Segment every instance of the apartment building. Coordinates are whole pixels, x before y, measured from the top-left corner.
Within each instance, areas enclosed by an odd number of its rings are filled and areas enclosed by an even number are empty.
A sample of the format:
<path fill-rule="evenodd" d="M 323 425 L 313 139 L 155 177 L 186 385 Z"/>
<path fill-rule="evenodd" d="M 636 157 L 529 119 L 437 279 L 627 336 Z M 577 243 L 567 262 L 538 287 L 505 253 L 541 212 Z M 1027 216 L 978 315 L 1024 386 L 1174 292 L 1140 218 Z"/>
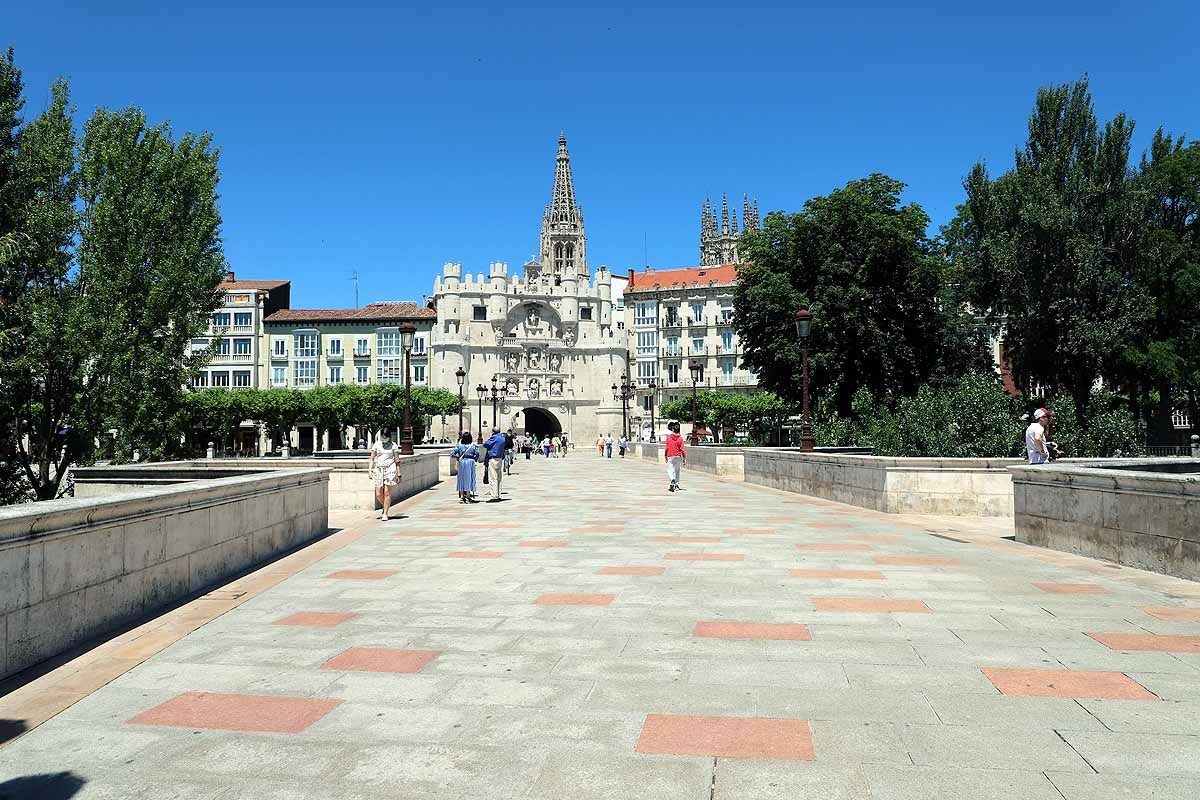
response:
<path fill-rule="evenodd" d="M 238 280 L 232 270 L 218 286 L 222 293 L 222 305 L 213 313 L 206 334 L 192 340 L 192 351 L 201 351 L 215 345 L 213 359 L 198 375 L 192 384 L 193 388 L 260 388 L 260 336 L 264 317 L 290 306 L 290 280 Z"/>
<path fill-rule="evenodd" d="M 641 272 L 629 271 L 625 293 L 625 317 L 634 372 L 631 377 L 638 389 L 633 413 L 639 420 L 638 429 L 648 436 L 652 403 L 658 436 L 666 429 L 657 418 L 658 405 L 689 395 L 693 384 L 688 365 L 694 360 L 700 364 L 698 389 L 753 393 L 758 389 L 756 375 L 741 366 L 742 347 L 733 325 L 733 291 L 736 281 L 736 265 L 723 265 L 664 270 L 647 269 Z"/>

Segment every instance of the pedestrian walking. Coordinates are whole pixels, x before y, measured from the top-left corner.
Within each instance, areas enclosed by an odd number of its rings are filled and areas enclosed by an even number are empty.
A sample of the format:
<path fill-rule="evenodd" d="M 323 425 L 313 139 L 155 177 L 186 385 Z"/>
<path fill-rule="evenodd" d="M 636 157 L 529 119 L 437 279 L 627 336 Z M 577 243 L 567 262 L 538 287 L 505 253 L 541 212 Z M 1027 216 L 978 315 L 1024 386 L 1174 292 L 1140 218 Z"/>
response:
<path fill-rule="evenodd" d="M 549 459 L 552 444 L 551 439 L 548 435 L 542 441 L 542 450 L 545 457 Z"/>
<path fill-rule="evenodd" d="M 1047 463 L 1050 459 L 1050 454 L 1047 445 L 1047 437 L 1043 422 L 1049 412 L 1044 408 L 1039 408 L 1034 412 L 1032 420 L 1026 430 L 1025 435 L 1028 463 L 1032 465 Z"/>
<path fill-rule="evenodd" d="M 379 520 L 388 521 L 391 501 L 391 488 L 397 484 L 399 476 L 399 450 L 392 441 L 391 429 L 385 428 L 381 432 L 381 438 L 372 449 L 368 467 L 369 477 L 374 481 L 376 501 L 383 508 Z"/>
<path fill-rule="evenodd" d="M 567 435 L 563 434 L 561 437 L 561 457 L 566 458 L 569 448 L 569 443 Z"/>
<path fill-rule="evenodd" d="M 523 435 L 521 438 L 523 452 L 526 460 L 530 460 L 531 458 L 532 449 L 531 438 L 527 435 Z"/>
<path fill-rule="evenodd" d="M 683 438 L 679 432 L 680 428 L 678 422 L 673 422 L 668 425 L 669 432 L 665 443 L 664 452 L 669 480 L 669 491 L 674 492 L 680 489 L 679 485 L 682 466 L 686 464 L 686 451 Z"/>
<path fill-rule="evenodd" d="M 619 456 L 624 459 L 626 451 L 628 445 L 628 441 L 623 433 L 619 438 L 617 443 L 619 451 Z"/>
<path fill-rule="evenodd" d="M 486 477 L 490 487 L 491 496 L 487 502 L 501 502 L 501 486 L 503 475 L 503 462 L 506 440 L 498 428 L 493 428 L 491 436 L 483 443 L 484 457 L 484 466 L 487 473 Z"/>
<path fill-rule="evenodd" d="M 505 474 L 510 475 L 515 455 L 516 442 L 513 433 L 512 429 L 508 429 L 504 435 L 506 444 L 504 458 L 504 470 Z"/>
<path fill-rule="evenodd" d="M 610 432 L 604 440 L 604 454 L 607 458 L 611 458 L 612 456 L 614 444 L 614 440 Z"/>
<path fill-rule="evenodd" d="M 456 486 L 461 503 L 467 504 L 477 502 L 475 498 L 476 486 L 476 465 L 479 459 L 479 450 L 477 445 L 473 443 L 472 435 L 467 431 L 461 435 L 459 444 L 453 449 L 451 457 L 456 460 L 458 465 Z"/>
<path fill-rule="evenodd" d="M 598 448 L 599 455 L 602 457 L 604 456 L 605 446 L 605 439 L 603 435 L 600 435 L 598 438 L 596 443 Z"/>

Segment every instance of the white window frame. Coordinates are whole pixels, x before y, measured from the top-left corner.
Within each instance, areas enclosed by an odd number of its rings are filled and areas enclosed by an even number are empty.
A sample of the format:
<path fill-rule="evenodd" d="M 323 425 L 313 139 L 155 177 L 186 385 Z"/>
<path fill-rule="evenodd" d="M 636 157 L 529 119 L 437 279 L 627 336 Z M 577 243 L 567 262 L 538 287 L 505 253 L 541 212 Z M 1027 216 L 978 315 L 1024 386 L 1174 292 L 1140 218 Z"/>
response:
<path fill-rule="evenodd" d="M 230 373 L 226 370 L 220 370 L 218 371 L 212 371 L 211 376 L 212 386 L 216 388 L 229 388 L 230 384 Z"/>
<path fill-rule="evenodd" d="M 272 368 L 272 386 L 279 387 L 286 387 L 288 379 L 288 368 L 285 366 L 276 366 Z"/>
<path fill-rule="evenodd" d="M 280 338 L 275 338 L 273 342 L 273 355 L 276 357 L 286 357 L 287 353 L 287 343 L 286 339 Z"/>
<path fill-rule="evenodd" d="M 293 336 L 292 382 L 295 388 L 310 388 L 318 385 L 318 359 L 320 351 L 320 336 L 318 331 L 310 329 L 294 331 Z"/>
<path fill-rule="evenodd" d="M 329 355 L 334 356 L 342 356 L 342 340 L 338 337 L 331 337 L 328 343 Z"/>
<path fill-rule="evenodd" d="M 338 385 L 342 383 L 342 366 L 330 366 L 328 369 L 328 385 Z"/>
<path fill-rule="evenodd" d="M 233 388 L 250 388 L 252 384 L 252 378 L 250 370 L 235 370 L 231 372 L 231 384 Z"/>
<path fill-rule="evenodd" d="M 356 377 L 356 383 L 360 385 L 365 385 L 369 383 L 369 377 L 370 369 L 366 366 L 357 366 L 355 375 Z"/>
<path fill-rule="evenodd" d="M 412 374 L 412 382 L 415 384 L 424 384 L 426 379 L 426 366 L 423 364 L 411 364 Z"/>

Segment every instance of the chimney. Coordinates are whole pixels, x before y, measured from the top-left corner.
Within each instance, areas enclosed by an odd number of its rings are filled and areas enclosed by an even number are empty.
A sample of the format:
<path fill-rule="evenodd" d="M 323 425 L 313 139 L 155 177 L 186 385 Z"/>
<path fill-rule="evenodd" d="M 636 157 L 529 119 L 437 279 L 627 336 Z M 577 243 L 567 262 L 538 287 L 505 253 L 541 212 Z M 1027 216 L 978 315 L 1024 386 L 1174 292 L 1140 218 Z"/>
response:
<path fill-rule="evenodd" d="M 227 270 L 225 277 L 226 282 L 231 282 L 235 281 L 235 274 L 233 270 Z"/>

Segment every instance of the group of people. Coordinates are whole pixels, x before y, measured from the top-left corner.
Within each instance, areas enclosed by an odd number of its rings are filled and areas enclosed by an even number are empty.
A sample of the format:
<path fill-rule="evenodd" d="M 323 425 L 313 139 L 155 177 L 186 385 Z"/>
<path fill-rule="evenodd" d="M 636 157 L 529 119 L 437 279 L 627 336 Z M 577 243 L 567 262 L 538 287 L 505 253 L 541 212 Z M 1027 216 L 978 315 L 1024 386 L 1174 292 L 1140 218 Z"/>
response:
<path fill-rule="evenodd" d="M 569 441 L 565 434 L 550 435 L 540 438 L 535 434 L 530 436 L 522 435 L 517 437 L 517 449 L 525 455 L 526 460 L 530 460 L 532 453 L 541 452 L 545 458 L 565 458 L 569 447 Z M 513 433 L 510 428 L 509 434 Z"/>
<path fill-rule="evenodd" d="M 505 475 L 511 475 L 513 463 L 518 445 L 518 440 L 510 429 L 505 433 L 493 427 L 490 438 L 476 445 L 470 432 L 462 433 L 459 442 L 451 452 L 451 459 L 457 464 L 457 478 L 456 487 L 460 503 L 467 504 L 476 502 L 477 480 L 476 465 L 483 463 L 483 482 L 491 488 L 489 502 L 501 502 L 501 486 Z"/>
<path fill-rule="evenodd" d="M 624 458 L 630 442 L 624 434 L 614 439 L 611 433 L 599 436 L 596 443 L 600 457 L 612 458 L 615 444 L 619 457 Z"/>
<path fill-rule="evenodd" d="M 1033 413 L 1025 434 L 1027 456 L 1029 464 L 1039 464 L 1048 463 L 1061 457 L 1063 453 L 1055 442 L 1050 438 L 1055 419 L 1054 412 L 1047 408 L 1038 408 Z"/>

